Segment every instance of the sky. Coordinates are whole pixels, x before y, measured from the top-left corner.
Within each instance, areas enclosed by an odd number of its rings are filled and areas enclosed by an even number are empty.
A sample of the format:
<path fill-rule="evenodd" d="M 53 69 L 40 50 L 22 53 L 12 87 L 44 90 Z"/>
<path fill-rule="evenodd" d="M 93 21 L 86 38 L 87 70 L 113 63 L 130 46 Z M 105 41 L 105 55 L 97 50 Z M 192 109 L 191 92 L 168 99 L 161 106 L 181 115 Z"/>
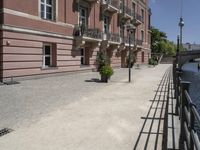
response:
<path fill-rule="evenodd" d="M 152 23 L 151 21 L 152 26 L 153 26 L 166 33 L 169 40 L 172 41 L 176 42 L 177 37 L 180 33 L 180 29 L 178 25 L 180 19 L 181 13 L 181 0 L 149 0 L 149 5 L 152 10 L 152 17 L 151 15 Z M 185 24 L 183 28 L 183 43 L 188 43 L 186 42 L 200 44 L 200 0 L 182 0 L 182 14 L 184 21 Z"/>

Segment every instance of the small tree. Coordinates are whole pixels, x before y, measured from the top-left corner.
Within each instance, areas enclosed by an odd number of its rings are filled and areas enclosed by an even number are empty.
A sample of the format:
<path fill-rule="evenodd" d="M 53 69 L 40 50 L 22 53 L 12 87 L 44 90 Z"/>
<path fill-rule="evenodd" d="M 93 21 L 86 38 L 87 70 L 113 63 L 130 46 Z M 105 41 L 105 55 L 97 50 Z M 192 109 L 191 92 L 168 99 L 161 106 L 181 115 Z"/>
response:
<path fill-rule="evenodd" d="M 105 53 L 106 52 L 101 51 L 97 53 L 97 59 L 96 59 L 98 67 L 98 71 L 100 71 L 100 70 L 103 66 L 111 64 L 110 63 L 110 61 L 107 57 Z"/>

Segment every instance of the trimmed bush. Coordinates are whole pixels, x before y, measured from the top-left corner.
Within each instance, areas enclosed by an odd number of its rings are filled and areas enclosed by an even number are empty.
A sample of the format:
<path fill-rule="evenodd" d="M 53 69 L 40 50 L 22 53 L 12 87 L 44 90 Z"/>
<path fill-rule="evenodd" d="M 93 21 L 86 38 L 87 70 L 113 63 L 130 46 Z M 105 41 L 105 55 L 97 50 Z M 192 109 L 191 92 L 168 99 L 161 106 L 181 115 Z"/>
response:
<path fill-rule="evenodd" d="M 109 77 L 108 78 L 112 76 L 114 72 L 112 67 L 108 65 L 104 65 L 106 66 L 102 66 L 100 70 L 100 74 L 103 76 Z"/>

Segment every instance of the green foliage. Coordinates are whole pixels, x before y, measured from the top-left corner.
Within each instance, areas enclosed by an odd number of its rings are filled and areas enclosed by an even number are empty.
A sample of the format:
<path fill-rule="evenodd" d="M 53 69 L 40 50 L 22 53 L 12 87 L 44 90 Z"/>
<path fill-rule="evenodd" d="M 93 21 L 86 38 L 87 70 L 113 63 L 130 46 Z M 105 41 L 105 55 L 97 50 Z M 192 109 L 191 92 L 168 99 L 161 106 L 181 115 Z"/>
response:
<path fill-rule="evenodd" d="M 105 53 L 101 51 L 97 53 L 97 59 L 96 59 L 98 66 L 98 70 L 100 70 L 102 66 L 109 65 L 110 64 L 110 60 L 107 58 Z"/>
<path fill-rule="evenodd" d="M 154 66 L 158 64 L 158 59 L 157 61 L 156 57 L 153 57 L 149 59 L 149 65 L 153 65 Z"/>
<path fill-rule="evenodd" d="M 103 66 L 102 66 L 100 70 L 100 74 L 109 78 L 110 77 L 112 76 L 114 72 L 111 66 L 107 65 Z"/>
<path fill-rule="evenodd" d="M 152 30 L 151 37 L 151 45 L 152 53 L 163 53 L 163 54 L 172 56 L 175 55 L 176 51 L 176 44 L 168 40 L 167 41 L 167 37 L 166 33 L 163 32 L 153 27 L 152 26 L 151 32 Z"/>

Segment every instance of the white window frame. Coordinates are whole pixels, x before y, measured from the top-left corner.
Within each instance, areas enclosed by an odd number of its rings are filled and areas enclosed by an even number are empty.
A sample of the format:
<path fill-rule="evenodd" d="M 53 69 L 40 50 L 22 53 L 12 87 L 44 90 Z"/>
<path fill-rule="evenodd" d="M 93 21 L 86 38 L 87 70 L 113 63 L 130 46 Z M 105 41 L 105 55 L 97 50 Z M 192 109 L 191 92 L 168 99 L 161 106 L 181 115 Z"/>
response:
<path fill-rule="evenodd" d="M 47 0 L 43 0 L 45 1 L 43 3 L 42 0 L 40 0 L 40 16 L 42 19 L 51 20 L 55 20 L 55 16 L 56 12 L 55 10 L 56 6 L 55 8 L 56 2 L 56 0 L 52 0 L 52 5 L 48 4 L 47 5 Z M 52 10 L 51 19 L 47 18 L 47 7 L 50 7 Z M 44 5 L 44 17 L 42 17 L 42 9 L 41 5 Z"/>
<path fill-rule="evenodd" d="M 52 66 L 52 44 L 46 43 L 44 43 L 43 46 L 43 68 L 53 67 Z M 50 47 L 50 54 L 48 55 L 45 54 L 45 47 L 48 46 Z M 46 57 L 50 57 L 50 65 L 46 65 L 45 57 L 46 59 Z"/>

